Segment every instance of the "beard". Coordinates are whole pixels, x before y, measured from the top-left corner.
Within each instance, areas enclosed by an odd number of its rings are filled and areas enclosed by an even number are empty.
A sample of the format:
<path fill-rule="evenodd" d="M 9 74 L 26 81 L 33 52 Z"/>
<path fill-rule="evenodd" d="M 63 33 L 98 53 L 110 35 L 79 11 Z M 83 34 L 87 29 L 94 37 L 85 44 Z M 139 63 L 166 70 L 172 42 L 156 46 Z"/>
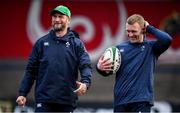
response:
<path fill-rule="evenodd" d="M 53 28 L 55 32 L 64 31 L 66 27 L 66 26 L 67 25 L 63 24 L 54 23 L 53 26 Z"/>

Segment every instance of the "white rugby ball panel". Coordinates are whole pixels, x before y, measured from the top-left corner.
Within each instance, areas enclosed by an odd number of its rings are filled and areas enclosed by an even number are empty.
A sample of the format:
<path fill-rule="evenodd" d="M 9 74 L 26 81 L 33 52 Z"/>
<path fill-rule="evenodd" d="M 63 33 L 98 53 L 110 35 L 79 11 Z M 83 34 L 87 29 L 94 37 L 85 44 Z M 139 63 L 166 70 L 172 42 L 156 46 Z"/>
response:
<path fill-rule="evenodd" d="M 119 49 L 114 46 L 107 48 L 104 53 L 104 59 L 110 59 L 111 62 L 114 62 L 113 73 L 113 74 L 117 72 L 120 66 L 121 62 L 121 58 L 120 51 L 118 50 Z"/>

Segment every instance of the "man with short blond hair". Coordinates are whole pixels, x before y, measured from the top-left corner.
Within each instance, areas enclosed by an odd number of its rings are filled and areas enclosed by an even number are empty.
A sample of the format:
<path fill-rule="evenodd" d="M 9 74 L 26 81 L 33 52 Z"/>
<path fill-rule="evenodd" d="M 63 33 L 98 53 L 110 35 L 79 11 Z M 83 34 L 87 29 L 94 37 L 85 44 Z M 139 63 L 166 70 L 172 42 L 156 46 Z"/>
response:
<path fill-rule="evenodd" d="M 171 43 L 172 39 L 168 34 L 150 25 L 149 24 L 148 22 L 144 20 L 143 16 L 142 16 L 138 14 L 135 14 L 130 16 L 127 20 L 126 25 L 126 33 L 129 40 L 124 42 L 117 45 L 115 46 L 120 50 L 121 58 L 121 65 L 119 69 L 116 74 L 116 78 L 114 88 L 114 112 L 150 112 L 152 106 L 154 101 L 153 82 L 154 78 L 153 74 L 155 67 L 157 61 L 160 55 L 167 50 Z M 112 71 L 113 63 L 114 62 L 111 62 L 107 59 L 103 59 L 103 55 L 98 61 L 97 70 L 101 75 L 107 76 L 106 70 L 107 71 Z M 146 33 L 149 33 L 155 37 L 157 39 L 151 41 L 147 39 Z"/>

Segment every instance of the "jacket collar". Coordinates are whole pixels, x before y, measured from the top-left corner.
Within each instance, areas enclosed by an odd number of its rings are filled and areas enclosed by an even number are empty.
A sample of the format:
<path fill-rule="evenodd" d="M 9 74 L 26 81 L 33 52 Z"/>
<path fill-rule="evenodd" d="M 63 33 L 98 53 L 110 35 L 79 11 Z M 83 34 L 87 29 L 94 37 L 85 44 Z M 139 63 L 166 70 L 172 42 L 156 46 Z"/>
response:
<path fill-rule="evenodd" d="M 57 37 L 54 30 L 52 29 L 49 34 L 52 39 L 56 41 L 59 40 L 65 41 L 69 41 L 71 37 L 72 38 L 73 37 L 73 33 L 71 29 L 69 28 L 68 27 L 67 33 L 62 37 Z"/>
<path fill-rule="evenodd" d="M 144 37 L 143 42 L 139 43 L 132 43 L 128 40 L 129 43 L 133 45 L 140 45 L 145 44 L 148 40 L 147 41 L 147 36 L 145 34 Z"/>

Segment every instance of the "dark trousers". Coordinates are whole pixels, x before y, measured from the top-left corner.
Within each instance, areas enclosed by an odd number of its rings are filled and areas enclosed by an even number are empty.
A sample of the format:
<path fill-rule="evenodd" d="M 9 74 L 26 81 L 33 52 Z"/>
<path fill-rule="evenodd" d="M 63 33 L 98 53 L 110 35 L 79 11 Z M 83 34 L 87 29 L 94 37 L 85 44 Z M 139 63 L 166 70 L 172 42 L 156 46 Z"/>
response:
<path fill-rule="evenodd" d="M 70 105 L 59 104 L 53 103 L 37 103 L 35 107 L 35 112 L 39 113 L 37 112 L 41 113 L 39 112 L 61 112 L 70 113 L 74 111 L 75 107 L 74 107 Z"/>
<path fill-rule="evenodd" d="M 133 102 L 135 103 L 131 103 L 119 105 L 114 107 L 114 111 L 115 113 L 122 112 L 131 112 L 144 113 L 142 112 L 146 113 L 150 113 L 152 105 L 150 104 L 148 103 L 150 102 Z"/>

